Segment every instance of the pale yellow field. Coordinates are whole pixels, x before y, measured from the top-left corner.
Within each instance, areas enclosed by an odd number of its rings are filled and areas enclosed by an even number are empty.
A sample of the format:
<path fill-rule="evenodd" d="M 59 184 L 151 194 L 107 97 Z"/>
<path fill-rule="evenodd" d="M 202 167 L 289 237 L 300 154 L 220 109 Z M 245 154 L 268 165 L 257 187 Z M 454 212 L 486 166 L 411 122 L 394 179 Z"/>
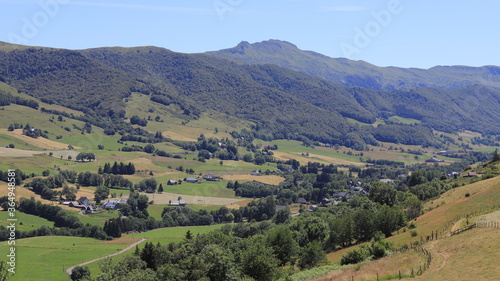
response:
<path fill-rule="evenodd" d="M 237 181 L 245 182 L 246 181 L 257 181 L 268 184 L 273 185 L 280 185 L 278 184 L 285 180 L 284 178 L 279 176 L 273 175 L 254 176 L 252 175 L 227 175 L 222 177 L 226 180 Z"/>
<path fill-rule="evenodd" d="M 68 149 L 68 145 L 66 144 L 54 141 L 41 137 L 40 137 L 36 139 L 23 135 L 22 134 L 22 129 L 17 129 L 13 131 L 9 131 L 6 129 L 0 129 L 0 134 L 8 135 L 19 139 L 27 143 L 38 147 L 43 149 L 54 150 L 59 150 Z M 80 149 L 80 147 L 73 147 L 76 149 Z"/>
<path fill-rule="evenodd" d="M 21 197 L 28 198 L 34 197 L 36 201 L 40 201 L 44 204 L 56 205 L 66 210 L 70 210 L 76 212 L 80 210 L 64 205 L 58 203 L 60 202 L 56 202 L 44 199 L 27 188 L 21 186 L 17 186 L 15 190 L 16 198 L 18 201 Z M 94 190 L 82 187 L 78 191 L 76 195 L 77 199 L 83 196 L 88 198 L 92 200 L 94 197 Z M 0 196 L 7 196 L 8 192 L 8 187 L 6 182 L 0 182 Z M 63 190 L 61 188 L 54 190 Z"/>

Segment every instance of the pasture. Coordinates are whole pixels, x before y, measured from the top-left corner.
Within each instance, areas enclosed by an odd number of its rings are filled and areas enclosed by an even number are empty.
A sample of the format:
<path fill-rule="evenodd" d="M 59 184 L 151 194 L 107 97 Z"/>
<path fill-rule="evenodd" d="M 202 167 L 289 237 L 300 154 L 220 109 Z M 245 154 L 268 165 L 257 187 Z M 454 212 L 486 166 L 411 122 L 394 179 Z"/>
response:
<path fill-rule="evenodd" d="M 130 241 L 122 243 L 118 243 L 114 241 L 108 242 L 89 238 L 85 238 L 58 236 L 47 236 L 43 237 L 36 237 L 16 240 L 16 274 L 9 280 L 16 281 L 28 281 L 49 280 L 53 281 L 64 280 L 70 280 L 65 271 L 66 268 L 83 262 L 104 256 L 117 252 L 131 244 Z M 0 247 L 5 250 L 7 247 L 7 242 L 1 242 Z"/>

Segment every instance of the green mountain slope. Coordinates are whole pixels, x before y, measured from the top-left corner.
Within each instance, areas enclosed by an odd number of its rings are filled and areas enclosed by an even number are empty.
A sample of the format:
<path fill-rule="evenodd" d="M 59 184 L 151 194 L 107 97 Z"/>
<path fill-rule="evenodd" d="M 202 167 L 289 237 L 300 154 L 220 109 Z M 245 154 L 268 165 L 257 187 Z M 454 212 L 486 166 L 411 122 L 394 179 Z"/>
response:
<path fill-rule="evenodd" d="M 251 64 L 273 64 L 295 70 L 326 79 L 332 82 L 348 86 L 359 86 L 372 89 L 385 90 L 406 89 L 420 87 L 427 87 L 452 89 L 474 84 L 479 84 L 500 87 L 500 67 L 494 66 L 475 67 L 459 66 L 438 66 L 428 69 L 388 67 L 379 67 L 363 61 L 355 61 L 343 58 L 331 58 L 315 52 L 301 50 L 291 43 L 277 40 L 270 40 L 252 44 L 245 41 L 233 48 L 210 52 L 209 54 Z"/>
<path fill-rule="evenodd" d="M 437 145 L 431 129 L 453 132 L 465 129 L 491 134 L 500 134 L 500 129 L 495 125 L 500 118 L 500 91 L 494 88 L 480 85 L 472 85 L 454 89 L 440 89 L 422 88 L 406 90 L 384 91 L 358 87 L 348 87 L 301 72 L 270 64 L 244 64 L 207 54 L 183 54 L 156 47 L 117 48 L 101 48 L 77 51 L 3 44 L 0 48 L 0 80 L 46 103 L 54 103 L 85 112 L 86 116 L 78 119 L 110 131 L 146 136 L 149 132 L 130 126 L 125 112 L 142 112 L 129 109 L 135 106 L 129 99 L 132 93 L 145 95 L 145 103 L 174 104 L 185 121 L 198 119 L 205 112 L 218 112 L 223 116 L 231 116 L 249 123 L 254 137 L 265 139 L 289 139 L 318 141 L 363 149 L 365 144 L 376 144 L 377 140 L 408 144 Z M 393 116 L 416 119 L 421 122 L 417 125 L 394 124 L 388 119 Z M 371 124 L 378 119 L 386 120 L 385 125 L 374 128 Z M 361 122 L 354 124 L 345 118 L 351 118 Z M 155 130 L 162 129 L 156 125 Z"/>

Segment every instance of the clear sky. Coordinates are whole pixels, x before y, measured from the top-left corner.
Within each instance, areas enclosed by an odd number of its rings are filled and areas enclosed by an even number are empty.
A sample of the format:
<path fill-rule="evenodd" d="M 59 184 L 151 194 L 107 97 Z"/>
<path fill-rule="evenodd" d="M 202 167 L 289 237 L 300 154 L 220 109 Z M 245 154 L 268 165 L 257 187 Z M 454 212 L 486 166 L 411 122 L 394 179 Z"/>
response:
<path fill-rule="evenodd" d="M 498 30 L 500 26 L 500 0 L 351 0 L 162 0 L 0 0 L 0 41 L 29 45 L 77 49 L 110 46 L 138 46 L 153 45 L 179 52 L 192 53 L 217 50 L 236 46 L 240 41 L 257 42 L 270 39 L 286 40 L 302 49 L 315 51 L 331 57 L 345 57 L 356 60 L 362 60 L 381 66 L 394 66 L 427 68 L 437 65 L 500 65 L 500 38 Z"/>

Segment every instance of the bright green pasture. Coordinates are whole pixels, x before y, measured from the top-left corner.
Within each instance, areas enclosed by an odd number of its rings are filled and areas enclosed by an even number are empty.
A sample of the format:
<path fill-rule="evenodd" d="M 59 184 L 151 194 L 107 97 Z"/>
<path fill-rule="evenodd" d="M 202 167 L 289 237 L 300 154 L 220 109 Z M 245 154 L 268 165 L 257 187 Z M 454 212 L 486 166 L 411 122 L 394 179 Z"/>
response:
<path fill-rule="evenodd" d="M 16 273 L 10 281 L 31 281 L 48 280 L 52 281 L 65 280 L 70 280 L 65 271 L 67 268 L 81 263 L 87 261 L 118 252 L 130 244 L 120 244 L 116 243 L 112 244 L 106 243 L 102 241 L 90 238 L 51 236 L 37 237 L 16 240 Z M 7 242 L 1 242 L 2 256 L 6 256 L 8 247 Z"/>
<path fill-rule="evenodd" d="M 37 229 L 43 226 L 47 226 L 51 228 L 54 226 L 54 223 L 43 218 L 36 216 L 20 212 L 16 212 L 15 220 L 17 218 L 16 225 L 16 230 L 24 231 L 28 231 L 32 230 Z M 0 217 L 1 225 L 7 226 L 10 223 L 6 220 L 13 217 L 9 217 L 9 213 L 5 211 L 0 212 Z"/>

